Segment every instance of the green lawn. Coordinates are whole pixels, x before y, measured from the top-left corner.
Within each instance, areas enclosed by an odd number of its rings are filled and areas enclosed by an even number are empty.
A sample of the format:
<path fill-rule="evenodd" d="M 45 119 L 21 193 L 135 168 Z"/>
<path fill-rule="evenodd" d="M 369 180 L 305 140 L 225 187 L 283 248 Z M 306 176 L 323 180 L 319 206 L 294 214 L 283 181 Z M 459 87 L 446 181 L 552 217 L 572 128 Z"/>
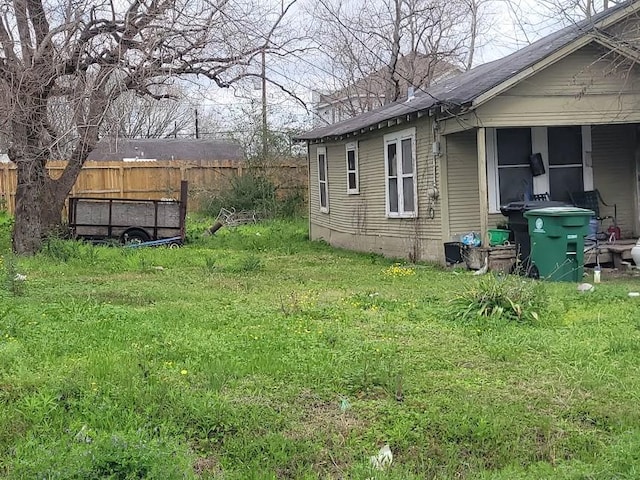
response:
<path fill-rule="evenodd" d="M 15 259 L 9 254 L 6 221 L 0 240 L 3 256 L 0 281 L 0 477 L 9 479 L 196 478 L 252 479 L 423 479 L 427 478 L 510 479 L 529 478 L 640 479 L 640 298 L 628 298 L 627 292 L 640 290 L 640 279 L 612 280 L 605 277 L 594 292 L 578 294 L 575 284 L 532 283 L 518 278 L 488 278 L 426 265 L 400 266 L 378 256 L 354 254 L 307 241 L 305 222 L 275 222 L 220 231 L 210 238 L 198 238 L 198 225 L 192 222 L 191 243 L 180 249 L 121 249 L 54 241 L 37 257 Z M 488 285 L 499 290 L 505 285 L 526 291 L 530 300 L 516 306 L 522 318 L 508 321 L 506 314 L 479 318 L 461 303 L 450 300 Z M 395 456 L 387 471 L 373 470 L 369 458 L 387 443 Z M 25 274 L 26 281 L 13 280 L 16 273 Z"/>

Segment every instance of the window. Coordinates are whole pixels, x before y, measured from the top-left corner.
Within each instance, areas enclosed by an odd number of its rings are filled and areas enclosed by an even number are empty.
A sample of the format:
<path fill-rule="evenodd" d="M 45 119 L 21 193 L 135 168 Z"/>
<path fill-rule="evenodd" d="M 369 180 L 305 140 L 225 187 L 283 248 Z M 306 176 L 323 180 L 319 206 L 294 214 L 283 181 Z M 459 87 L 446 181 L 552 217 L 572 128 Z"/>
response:
<path fill-rule="evenodd" d="M 327 213 L 329 212 L 328 187 L 327 162 L 326 147 L 317 147 L 318 178 L 319 180 L 319 197 L 320 211 Z"/>
<path fill-rule="evenodd" d="M 385 157 L 386 203 L 386 212 L 388 217 L 417 217 L 417 200 L 415 144 L 415 128 L 384 135 Z"/>
<path fill-rule="evenodd" d="M 359 192 L 358 160 L 358 155 L 357 142 L 353 142 L 346 145 L 347 179 L 347 194 L 358 194 Z"/>
<path fill-rule="evenodd" d="M 497 130 L 497 159 L 499 194 L 499 206 L 515 201 L 523 200 L 526 193 L 533 193 L 533 178 L 530 167 L 529 158 L 532 152 L 531 128 L 506 128 Z"/>
<path fill-rule="evenodd" d="M 582 130 L 580 126 L 572 126 L 568 127 L 548 127 L 549 174 L 549 191 L 552 199 L 560 201 L 570 201 L 569 192 L 584 191 L 583 180 Z"/>
<path fill-rule="evenodd" d="M 589 126 L 561 126 L 555 127 L 511 128 L 487 128 L 487 173 L 490 213 L 498 213 L 501 206 L 513 201 L 520 201 L 533 194 L 549 193 L 552 200 L 565 201 L 569 200 L 568 191 L 593 190 L 593 177 L 591 157 L 591 130 Z M 533 178 L 528 157 L 533 153 L 541 153 L 546 172 Z"/>

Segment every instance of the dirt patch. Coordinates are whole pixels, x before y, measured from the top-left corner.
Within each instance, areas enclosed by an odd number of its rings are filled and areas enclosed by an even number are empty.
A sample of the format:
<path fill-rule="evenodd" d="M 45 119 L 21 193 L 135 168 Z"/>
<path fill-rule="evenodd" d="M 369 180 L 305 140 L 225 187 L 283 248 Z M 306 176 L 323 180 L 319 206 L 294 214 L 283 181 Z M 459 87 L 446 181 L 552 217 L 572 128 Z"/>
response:
<path fill-rule="evenodd" d="M 214 457 L 201 457 L 194 462 L 193 469 L 196 476 L 200 477 L 204 475 L 215 478 L 223 478 L 223 471 L 221 466 L 218 460 Z"/>
<path fill-rule="evenodd" d="M 294 440 L 319 440 L 323 445 L 315 460 L 313 469 L 318 473 L 318 478 L 343 478 L 348 465 L 353 463 L 354 459 L 347 453 L 349 449 L 345 447 L 348 438 L 352 435 L 357 435 L 363 432 L 367 426 L 363 419 L 358 418 L 348 403 L 343 403 L 338 399 L 331 401 L 321 399 L 309 393 L 302 395 L 297 403 L 303 407 L 299 419 L 292 428 L 285 432 L 285 436 Z"/>

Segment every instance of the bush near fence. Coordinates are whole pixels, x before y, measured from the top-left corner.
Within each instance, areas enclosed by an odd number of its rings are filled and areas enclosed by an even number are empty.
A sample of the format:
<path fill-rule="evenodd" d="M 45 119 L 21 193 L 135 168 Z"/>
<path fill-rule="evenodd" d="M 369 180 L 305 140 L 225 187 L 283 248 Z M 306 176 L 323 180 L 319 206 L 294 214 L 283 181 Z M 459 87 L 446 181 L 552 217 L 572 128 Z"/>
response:
<path fill-rule="evenodd" d="M 239 161 L 142 161 L 134 162 L 112 161 L 87 161 L 84 166 L 71 192 L 70 196 L 111 197 L 147 199 L 178 198 L 181 180 L 187 180 L 189 184 L 189 211 L 199 211 L 203 199 L 226 189 L 232 178 L 257 171 L 275 184 L 277 198 L 287 198 L 292 192 L 303 191 L 306 197 L 308 178 L 307 164 L 305 159 L 290 159 L 265 166 L 253 167 Z M 17 182 L 15 165 L 3 162 L 0 166 L 0 199 L 4 200 L 4 208 L 10 213 L 14 213 L 15 203 L 15 194 Z M 51 176 L 57 179 L 65 167 L 67 161 L 51 161 L 47 166 Z"/>

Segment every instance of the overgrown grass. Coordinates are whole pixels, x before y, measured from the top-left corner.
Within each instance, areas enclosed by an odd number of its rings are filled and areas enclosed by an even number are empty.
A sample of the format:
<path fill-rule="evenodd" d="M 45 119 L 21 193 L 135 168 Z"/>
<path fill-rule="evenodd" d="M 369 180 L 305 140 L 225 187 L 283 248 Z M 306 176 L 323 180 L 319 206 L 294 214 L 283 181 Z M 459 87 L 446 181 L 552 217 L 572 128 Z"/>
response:
<path fill-rule="evenodd" d="M 637 478 L 640 461 L 640 417 L 636 404 L 640 391 L 640 302 L 626 293 L 637 288 L 637 280 L 606 280 L 592 292 L 580 295 L 573 284 L 523 284 L 521 279 L 491 279 L 429 266 L 398 264 L 374 255 L 355 254 L 308 242 L 304 222 L 272 222 L 234 229 L 224 228 L 210 238 L 199 238 L 207 222 L 189 224 L 190 244 L 180 249 L 123 249 L 62 242 L 50 244 L 39 256 L 15 259 L 16 271 L 26 276 L 21 296 L 0 288 L 0 477 L 9 479 L 188 478 L 260 479 L 589 478 Z M 488 291 L 502 308 L 501 314 L 479 315 L 476 307 L 458 319 L 451 298 L 481 299 Z M 388 471 L 373 471 L 368 458 L 388 443 L 395 457 Z M 511 307 L 514 312 L 537 312 L 538 320 L 517 315 L 505 314 Z"/>

